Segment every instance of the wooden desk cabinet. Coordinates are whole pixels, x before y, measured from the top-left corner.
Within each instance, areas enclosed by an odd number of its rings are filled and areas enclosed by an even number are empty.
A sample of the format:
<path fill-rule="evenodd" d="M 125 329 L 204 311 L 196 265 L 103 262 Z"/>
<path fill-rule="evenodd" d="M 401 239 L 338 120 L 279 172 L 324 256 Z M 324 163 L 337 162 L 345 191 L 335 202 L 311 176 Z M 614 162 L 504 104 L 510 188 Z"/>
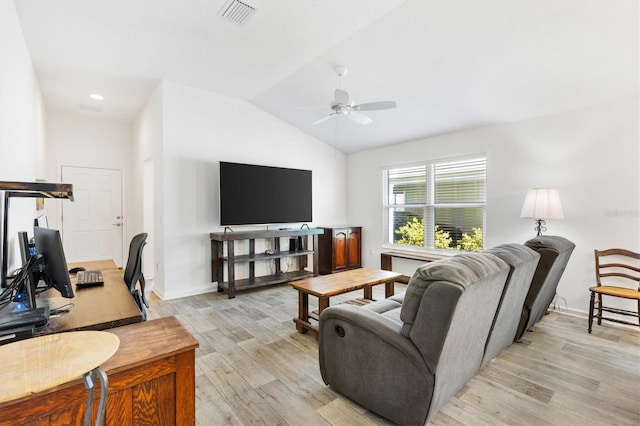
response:
<path fill-rule="evenodd" d="M 362 267 L 361 254 L 361 248 L 362 242 L 361 237 L 362 231 L 362 227 L 350 227 L 324 227 L 324 233 L 319 236 L 318 248 L 319 262 L 319 270 L 320 274 L 328 274 Z"/>
<path fill-rule="evenodd" d="M 108 376 L 109 390 L 105 420 L 105 425 L 195 425 L 195 353 L 198 343 L 174 316 L 159 319 L 106 330 L 119 336 L 120 345 L 116 353 L 101 366 Z M 49 390 L 20 399 L 0 404 L 0 426 L 21 424 L 44 425 L 82 425 L 88 392 L 80 379 Z M 100 393 L 97 388 L 93 405 L 95 419 Z"/>

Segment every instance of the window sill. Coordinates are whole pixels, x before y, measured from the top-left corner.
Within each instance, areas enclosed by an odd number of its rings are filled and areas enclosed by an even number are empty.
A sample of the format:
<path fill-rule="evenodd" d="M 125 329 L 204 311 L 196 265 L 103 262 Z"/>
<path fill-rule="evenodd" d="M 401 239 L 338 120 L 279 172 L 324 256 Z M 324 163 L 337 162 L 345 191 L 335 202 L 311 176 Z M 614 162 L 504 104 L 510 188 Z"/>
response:
<path fill-rule="evenodd" d="M 419 260 L 432 261 L 450 257 L 460 253 L 459 251 L 453 251 L 450 253 L 444 250 L 426 250 L 412 249 L 398 248 L 397 246 L 389 245 L 383 245 L 383 250 L 380 254 L 386 254 L 394 257 Z"/>

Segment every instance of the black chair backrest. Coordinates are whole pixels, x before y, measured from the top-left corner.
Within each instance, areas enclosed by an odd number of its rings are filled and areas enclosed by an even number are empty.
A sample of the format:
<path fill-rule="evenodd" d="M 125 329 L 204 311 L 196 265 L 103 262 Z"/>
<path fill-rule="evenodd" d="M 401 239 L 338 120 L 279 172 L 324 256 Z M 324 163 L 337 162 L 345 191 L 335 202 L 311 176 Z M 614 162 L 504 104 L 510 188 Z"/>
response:
<path fill-rule="evenodd" d="M 147 233 L 140 233 L 133 237 L 130 244 L 128 258 L 124 274 L 124 279 L 130 290 L 134 289 L 137 282 L 136 276 L 142 274 L 142 251 L 145 244 L 146 246 Z"/>
<path fill-rule="evenodd" d="M 127 263 L 124 274 L 124 280 L 141 311 L 143 315 L 143 319 L 146 319 L 146 313 L 142 305 L 149 306 L 144 294 L 145 288 L 145 282 L 142 270 L 142 254 L 148 235 L 147 233 L 141 233 L 134 236 L 131 241 L 129 249 L 129 253 Z M 135 287 L 139 281 L 140 285 L 140 289 L 139 290 Z"/>

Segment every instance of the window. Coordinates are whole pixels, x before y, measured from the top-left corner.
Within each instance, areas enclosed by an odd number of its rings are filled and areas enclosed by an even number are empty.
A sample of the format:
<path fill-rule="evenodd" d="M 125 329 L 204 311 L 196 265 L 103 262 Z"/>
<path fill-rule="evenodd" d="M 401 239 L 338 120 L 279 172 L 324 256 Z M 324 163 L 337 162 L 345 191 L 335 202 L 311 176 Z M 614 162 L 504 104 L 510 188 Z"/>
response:
<path fill-rule="evenodd" d="M 416 248 L 475 251 L 482 251 L 482 241 L 484 226 L 486 199 L 486 155 L 456 159 L 440 160 L 407 167 L 390 168 L 383 171 L 383 199 L 386 242 L 399 248 L 410 246 Z"/>

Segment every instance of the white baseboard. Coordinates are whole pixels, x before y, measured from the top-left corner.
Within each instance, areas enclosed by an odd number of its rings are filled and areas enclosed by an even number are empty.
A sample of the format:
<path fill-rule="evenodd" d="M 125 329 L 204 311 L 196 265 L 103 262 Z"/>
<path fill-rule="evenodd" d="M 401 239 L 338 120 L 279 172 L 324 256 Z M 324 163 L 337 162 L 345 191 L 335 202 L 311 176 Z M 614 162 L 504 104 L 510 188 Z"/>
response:
<path fill-rule="evenodd" d="M 163 293 L 154 288 L 152 291 L 162 300 L 169 300 L 192 296 L 214 292 L 217 292 L 217 283 L 208 283 L 208 284 L 195 288 L 188 289 L 187 291 L 179 291 L 175 292 Z"/>
<path fill-rule="evenodd" d="M 552 312 L 584 319 L 586 325 L 588 319 L 588 312 L 569 308 L 557 308 L 555 309 L 551 306 L 548 310 Z M 627 330 L 631 330 L 640 332 L 640 330 L 638 326 L 624 324 L 618 323 L 611 321 L 603 321 L 603 325 L 612 326 L 612 327 L 623 328 Z M 597 320 L 594 316 L 593 327 L 597 327 Z"/>

